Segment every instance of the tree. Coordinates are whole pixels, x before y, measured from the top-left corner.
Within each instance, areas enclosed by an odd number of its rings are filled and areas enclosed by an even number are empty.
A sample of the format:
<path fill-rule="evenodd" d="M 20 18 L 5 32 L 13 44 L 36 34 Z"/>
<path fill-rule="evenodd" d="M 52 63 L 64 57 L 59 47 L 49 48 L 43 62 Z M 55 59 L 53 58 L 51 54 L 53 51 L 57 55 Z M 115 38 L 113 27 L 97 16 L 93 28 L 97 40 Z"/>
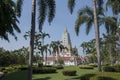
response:
<path fill-rule="evenodd" d="M 112 10 L 113 14 L 118 15 L 120 12 L 120 1 L 118 0 L 107 0 L 106 6 L 107 10 L 109 6 Z"/>
<path fill-rule="evenodd" d="M 19 33 L 21 32 L 18 25 L 19 21 L 20 20 L 18 20 L 21 15 L 21 11 L 22 7 L 21 9 L 22 1 L 23 0 L 18 0 L 15 2 L 12 0 L 0 0 L 0 38 L 4 39 L 5 40 L 9 41 L 9 39 L 8 35 L 12 35 L 15 39 L 17 39 L 17 35 L 16 37 L 14 30 L 15 31 Z"/>
<path fill-rule="evenodd" d="M 93 6 L 93 10 L 88 7 L 85 8 L 80 10 L 79 11 L 78 19 L 76 20 L 75 27 L 76 34 L 78 35 L 79 31 L 79 27 L 80 27 L 82 23 L 86 23 L 87 24 L 86 27 L 86 33 L 88 34 L 91 27 L 94 22 L 94 26 L 96 41 L 96 48 L 97 52 L 98 66 L 98 71 L 101 71 L 101 61 L 100 57 L 101 59 L 100 54 L 100 48 L 99 33 L 100 35 L 99 30 L 99 26 L 102 24 L 100 23 L 105 24 L 106 29 L 109 29 L 109 27 L 112 27 L 113 31 L 115 31 L 116 25 L 113 19 L 109 17 L 105 17 L 104 19 L 104 15 L 102 6 L 104 2 L 102 1 L 104 0 L 92 0 Z M 69 0 L 68 2 L 68 6 L 70 10 L 71 14 L 72 12 L 75 4 L 75 0 Z"/>
<path fill-rule="evenodd" d="M 53 59 L 54 64 L 56 64 L 55 61 L 57 61 L 57 63 L 60 57 L 59 53 L 64 49 L 66 48 L 61 44 L 61 41 L 52 41 L 50 45 L 50 48 L 52 48 L 52 52 L 54 57 L 54 61 Z M 55 58 L 56 56 L 56 60 Z"/>
<path fill-rule="evenodd" d="M 100 49 L 99 45 L 100 47 L 99 42 L 99 31 L 98 24 L 98 20 L 97 15 L 98 17 L 97 13 L 96 9 L 97 11 L 96 5 L 97 7 L 96 2 L 97 1 L 98 2 L 98 6 L 99 10 L 103 10 L 101 8 L 103 1 L 101 0 L 92 0 L 93 4 L 93 14 L 94 12 L 92 19 L 93 17 L 94 23 L 95 34 L 96 40 L 96 48 L 97 52 L 98 66 L 98 71 L 101 71 L 101 66 L 100 53 Z M 69 6 L 68 6 L 72 14 L 72 12 L 75 4 L 75 0 L 69 0 L 68 3 Z M 76 24 L 77 22 L 76 26 L 81 26 L 80 25 L 80 22 L 78 22 L 82 19 L 86 19 L 85 15 L 84 18 L 79 18 L 79 20 L 77 20 Z M 87 20 L 89 25 L 88 26 L 88 31 L 91 25 L 91 23 L 89 19 Z M 78 28 L 77 30 L 75 26 L 76 33 L 77 32 L 79 32 Z M 83 22 L 82 21 L 82 23 L 83 23 Z M 78 34 L 79 33 L 77 33 L 77 34 Z"/>
<path fill-rule="evenodd" d="M 39 10 L 38 8 L 39 12 L 38 15 L 39 13 L 38 17 L 39 29 L 40 33 L 42 31 L 42 27 L 47 15 L 48 15 L 48 22 L 51 23 L 54 17 L 55 13 L 55 0 L 38 0 L 38 6 Z M 32 0 L 32 13 L 31 17 L 32 15 L 31 24 L 31 29 L 30 33 L 31 31 L 30 38 L 30 47 L 29 62 L 29 77 L 28 75 L 29 79 L 27 80 L 32 80 L 32 59 L 34 48 L 34 41 L 35 29 L 35 25 L 36 11 L 36 0 Z"/>

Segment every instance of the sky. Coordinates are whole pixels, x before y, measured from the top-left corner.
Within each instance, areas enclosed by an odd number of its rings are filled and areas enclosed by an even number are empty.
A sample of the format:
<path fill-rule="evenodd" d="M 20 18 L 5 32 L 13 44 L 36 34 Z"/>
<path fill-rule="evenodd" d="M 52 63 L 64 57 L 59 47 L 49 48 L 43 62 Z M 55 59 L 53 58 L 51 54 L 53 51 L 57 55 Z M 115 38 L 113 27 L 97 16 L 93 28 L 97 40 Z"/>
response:
<path fill-rule="evenodd" d="M 47 33 L 51 36 L 50 38 L 46 38 L 45 41 L 46 44 L 52 42 L 50 41 L 62 40 L 62 35 L 65 29 L 67 28 L 70 35 L 72 46 L 73 47 L 77 46 L 80 55 L 83 55 L 82 48 L 80 46 L 81 43 L 85 41 L 88 41 L 94 38 L 95 38 L 94 29 L 95 28 L 92 28 L 88 36 L 87 34 L 86 36 L 85 31 L 85 25 L 82 25 L 80 29 L 79 36 L 76 36 L 76 34 L 74 29 L 75 23 L 76 18 L 77 20 L 77 14 L 79 9 L 85 7 L 87 5 L 88 5 L 92 7 L 92 5 L 91 0 L 81 0 L 81 3 L 80 0 L 75 0 L 77 1 L 76 4 L 73 14 L 71 15 L 68 9 L 67 4 L 67 0 L 56 0 L 56 14 L 54 19 L 51 25 L 50 26 L 47 20 L 46 20 L 43 26 L 43 32 Z M 29 47 L 29 39 L 27 40 L 25 40 L 23 36 L 26 33 L 24 32 L 30 31 L 31 21 L 31 5 L 32 0 L 24 0 L 23 8 L 22 10 L 22 14 L 20 20 L 20 24 L 19 24 L 21 31 L 21 33 L 16 33 L 16 34 L 18 38 L 17 42 L 13 37 L 9 35 L 10 42 L 5 41 L 5 40 L 0 39 L 0 47 L 2 47 L 7 50 L 13 50 L 21 48 L 24 46 L 25 47 Z M 37 18 L 36 21 L 36 31 L 38 31 L 38 27 Z M 103 30 L 105 29 L 101 28 L 102 31 L 105 31 Z"/>

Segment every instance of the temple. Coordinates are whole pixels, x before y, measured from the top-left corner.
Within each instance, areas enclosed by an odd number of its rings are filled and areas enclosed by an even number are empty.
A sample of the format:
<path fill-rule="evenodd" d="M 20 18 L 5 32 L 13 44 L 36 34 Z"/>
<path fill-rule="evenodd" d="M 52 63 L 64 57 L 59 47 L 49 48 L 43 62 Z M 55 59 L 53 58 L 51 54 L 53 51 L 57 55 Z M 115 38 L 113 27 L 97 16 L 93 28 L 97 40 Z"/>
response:
<path fill-rule="evenodd" d="M 60 60 L 61 61 L 63 62 L 59 64 L 61 64 L 65 66 L 76 65 L 79 63 L 83 63 L 85 60 L 83 57 L 78 55 L 78 51 L 76 47 L 74 48 L 72 48 L 71 40 L 70 35 L 67 29 L 68 28 L 66 28 L 63 33 L 62 36 L 62 45 L 65 47 L 67 47 L 61 51 L 59 55 L 59 60 L 58 59 L 57 60 L 58 56 L 54 56 L 52 55 L 47 57 L 46 64 L 47 65 L 54 65 L 54 63 L 55 65 L 54 60 L 58 61 Z M 77 53 L 77 56 L 74 54 Z"/>

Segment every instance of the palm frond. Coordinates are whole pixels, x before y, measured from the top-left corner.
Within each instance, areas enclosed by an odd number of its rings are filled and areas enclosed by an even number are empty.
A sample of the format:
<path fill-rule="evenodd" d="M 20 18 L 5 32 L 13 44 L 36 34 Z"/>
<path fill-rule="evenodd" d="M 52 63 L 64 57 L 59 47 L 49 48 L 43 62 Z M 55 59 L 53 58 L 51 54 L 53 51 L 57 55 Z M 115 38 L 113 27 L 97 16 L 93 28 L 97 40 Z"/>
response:
<path fill-rule="evenodd" d="M 86 34 L 88 35 L 92 27 L 93 21 L 92 17 L 91 19 L 90 17 L 86 22 Z"/>
<path fill-rule="evenodd" d="M 84 15 L 93 15 L 93 11 L 92 8 L 91 8 L 87 6 L 86 7 L 79 10 L 79 13 L 78 11 L 79 16 Z"/>
<path fill-rule="evenodd" d="M 105 27 L 107 31 L 107 33 L 115 33 L 117 29 L 117 19 L 116 19 L 113 17 L 104 17 L 102 20 L 105 25 Z"/>
<path fill-rule="evenodd" d="M 44 0 L 38 0 L 38 12 L 39 10 L 38 15 L 38 19 L 39 29 L 40 33 L 42 31 L 42 27 L 46 18 L 46 12 L 47 8 L 46 1 Z"/>
<path fill-rule="evenodd" d="M 23 0 L 17 0 L 16 5 L 17 9 L 16 7 L 17 11 L 17 16 L 20 17 L 21 15 L 22 8 L 23 2 Z"/>
<path fill-rule="evenodd" d="M 55 17 L 55 9 L 56 7 L 55 0 L 47 0 L 48 8 L 48 21 L 50 25 L 51 23 L 52 22 L 54 17 Z"/>
<path fill-rule="evenodd" d="M 88 17 L 86 16 L 82 16 L 78 17 L 78 18 L 75 23 L 75 31 L 77 35 L 78 35 L 80 27 L 83 23 L 85 23 Z"/>
<path fill-rule="evenodd" d="M 68 0 L 68 8 L 69 8 L 71 15 L 73 12 L 73 10 L 75 6 L 75 0 Z"/>

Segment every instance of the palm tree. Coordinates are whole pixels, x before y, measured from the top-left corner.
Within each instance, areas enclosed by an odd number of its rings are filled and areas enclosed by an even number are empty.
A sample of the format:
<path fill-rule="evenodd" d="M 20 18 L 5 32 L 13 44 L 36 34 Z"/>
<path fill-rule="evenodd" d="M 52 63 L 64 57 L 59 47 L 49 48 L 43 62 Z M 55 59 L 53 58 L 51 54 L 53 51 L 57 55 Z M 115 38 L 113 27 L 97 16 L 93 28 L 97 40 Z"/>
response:
<path fill-rule="evenodd" d="M 21 10 L 22 0 L 17 0 L 16 2 L 12 0 L 0 0 L 0 37 L 5 40 L 9 41 L 9 39 L 8 35 L 12 35 L 16 40 L 17 38 L 17 37 L 14 32 L 15 31 L 19 33 L 21 32 L 18 25 L 19 21 L 20 20 L 18 20 L 21 15 Z"/>
<path fill-rule="evenodd" d="M 108 7 L 112 8 L 112 10 L 113 14 L 118 15 L 120 12 L 120 0 L 107 0 L 106 7 L 108 10 Z"/>
<path fill-rule="evenodd" d="M 48 15 L 48 22 L 51 23 L 55 15 L 55 0 L 38 0 L 38 4 L 39 12 L 38 17 L 39 29 L 40 33 L 42 31 L 42 27 L 47 15 Z M 36 10 L 36 0 L 32 0 L 32 13 L 31 17 L 32 15 L 31 24 L 31 28 L 30 43 L 30 47 L 29 62 L 29 77 L 28 75 L 29 79 L 27 80 L 32 80 L 32 59 L 34 48 L 34 42 L 35 28 L 35 24 Z"/>
<path fill-rule="evenodd" d="M 54 65 L 55 63 L 55 55 L 56 57 L 56 58 L 57 63 L 60 57 L 60 55 L 59 55 L 62 50 L 66 48 L 61 44 L 61 41 L 52 41 L 50 45 L 50 48 L 52 48 L 54 58 L 53 62 L 54 60 Z"/>
<path fill-rule="evenodd" d="M 51 23 L 54 17 L 55 13 L 55 1 L 53 0 L 38 0 L 39 15 L 38 16 L 39 31 L 42 32 L 42 27 L 47 15 L 48 15 L 48 22 Z M 32 80 L 32 58 L 34 50 L 34 43 L 35 29 L 35 25 L 36 11 L 36 0 L 32 0 L 32 13 L 31 17 L 32 15 L 31 24 L 30 39 L 30 46 L 29 61 L 29 77 L 28 75 L 29 79 L 27 80 Z"/>
<path fill-rule="evenodd" d="M 45 37 L 49 37 L 50 39 L 50 35 L 44 32 L 41 32 L 41 36 L 43 46 L 44 45 L 44 41 Z"/>
<path fill-rule="evenodd" d="M 99 45 L 99 28 L 98 28 L 98 17 L 97 17 L 98 15 L 97 15 L 97 11 L 96 10 L 98 9 L 96 7 L 97 6 L 96 4 L 96 2 L 98 3 L 98 8 L 99 8 L 99 10 L 102 10 L 102 4 L 103 4 L 103 0 L 92 0 L 93 3 L 93 12 L 94 13 L 92 18 L 94 19 L 95 38 L 96 37 L 96 50 L 97 50 L 97 59 L 98 59 L 98 71 L 101 71 L 101 60 L 100 60 L 100 47 L 99 47 L 100 45 Z M 72 13 L 75 4 L 75 0 L 68 0 L 68 7 L 69 7 L 70 11 Z M 84 19 L 84 20 L 87 18 L 85 16 L 82 18 L 81 19 L 79 18 L 79 20 L 76 21 L 77 24 L 76 24 L 76 26 L 80 26 L 81 23 L 79 22 L 80 20 Z M 88 25 L 88 31 L 91 25 L 91 21 L 89 19 L 87 20 L 88 21 L 88 24 L 90 24 Z M 78 34 L 79 30 L 75 28 L 76 31 L 77 33 Z M 82 22 L 83 23 L 83 22 Z M 89 25 L 90 25 L 90 26 Z"/>
<path fill-rule="evenodd" d="M 115 18 L 108 17 L 104 17 L 103 8 L 102 9 L 103 0 L 92 0 L 93 4 L 93 10 L 88 7 L 85 8 L 80 10 L 79 13 L 77 21 L 76 19 L 75 28 L 76 33 L 78 36 L 79 30 L 79 26 L 80 28 L 81 24 L 86 23 L 86 33 L 88 34 L 90 29 L 91 29 L 92 24 L 94 24 L 95 33 L 96 41 L 96 49 L 97 53 L 98 65 L 98 71 L 101 71 L 101 61 L 100 57 L 101 59 L 100 53 L 100 49 L 99 34 L 99 27 L 101 24 L 105 24 L 105 26 L 107 30 L 108 31 L 111 26 L 114 32 L 115 30 L 116 32 L 116 23 L 114 19 Z M 68 6 L 72 14 L 72 12 L 75 4 L 75 0 L 69 0 L 69 6 Z"/>

